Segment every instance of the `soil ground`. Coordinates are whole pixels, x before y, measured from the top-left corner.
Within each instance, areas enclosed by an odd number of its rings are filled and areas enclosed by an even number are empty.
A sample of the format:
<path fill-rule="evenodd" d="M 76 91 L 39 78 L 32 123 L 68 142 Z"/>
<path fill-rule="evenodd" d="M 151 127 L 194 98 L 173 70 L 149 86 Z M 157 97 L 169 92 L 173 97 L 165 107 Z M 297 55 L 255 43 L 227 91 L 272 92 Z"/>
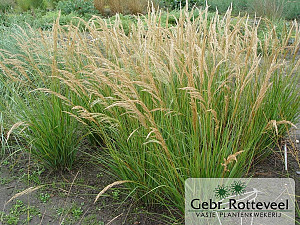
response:
<path fill-rule="evenodd" d="M 166 223 L 159 219 L 159 215 L 148 212 L 131 198 L 127 198 L 128 191 L 121 187 L 115 187 L 108 191 L 94 204 L 95 196 L 106 186 L 114 181 L 110 174 L 105 173 L 103 167 L 95 163 L 93 164 L 82 154 L 75 163 L 75 167 L 70 171 L 66 171 L 60 174 L 54 173 L 50 173 L 32 163 L 29 163 L 27 157 L 21 156 L 16 163 L 8 161 L 4 161 L 1 166 L 0 175 L 0 224 L 75 224 L 98 225 L 110 224 L 113 225 L 130 224 L 135 225 L 145 224 L 154 225 L 164 224 Z M 40 187 L 39 189 L 27 194 L 25 194 L 7 203 L 13 196 L 31 187 Z"/>

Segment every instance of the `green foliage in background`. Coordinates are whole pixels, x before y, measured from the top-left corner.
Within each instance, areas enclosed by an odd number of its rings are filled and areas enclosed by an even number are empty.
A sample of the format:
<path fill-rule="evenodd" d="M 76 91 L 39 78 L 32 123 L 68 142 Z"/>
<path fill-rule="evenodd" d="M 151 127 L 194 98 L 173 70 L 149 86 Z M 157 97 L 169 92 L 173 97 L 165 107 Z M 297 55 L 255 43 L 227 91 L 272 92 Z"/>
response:
<path fill-rule="evenodd" d="M 87 14 L 92 14 L 97 12 L 94 6 L 93 0 L 66 0 L 58 2 L 57 7 L 57 9 L 61 10 L 62 14 L 69 14 L 74 12 L 81 16 Z"/>
<path fill-rule="evenodd" d="M 15 5 L 15 4 L 14 0 L 1 0 L 0 3 L 0 18 L 1 16 L 1 15 L 3 12 L 12 10 Z"/>
<path fill-rule="evenodd" d="M 282 18 L 291 19 L 295 19 L 299 18 L 300 14 L 300 6 L 299 2 L 295 1 L 285 0 L 239 0 L 235 1 L 229 0 L 208 0 L 208 5 L 210 6 L 211 10 L 215 10 L 217 8 L 219 12 L 224 13 L 232 4 L 233 10 L 236 14 L 240 12 L 245 13 L 255 14 L 258 16 L 267 17 L 271 19 L 278 19 Z"/>
<path fill-rule="evenodd" d="M 174 9 L 178 9 L 182 8 L 186 6 L 186 0 L 162 0 L 161 3 L 164 6 L 168 8 Z M 190 0 L 188 1 L 189 7 L 190 8 L 194 7 L 192 6 L 197 6 L 204 5 L 203 3 L 206 1 L 200 0 L 202 1 L 198 0 Z"/>
<path fill-rule="evenodd" d="M 216 9 L 221 13 L 225 13 L 232 4 L 233 12 L 236 14 L 242 13 L 243 14 L 247 13 L 254 14 L 258 16 L 268 17 L 272 19 L 278 19 L 282 18 L 289 19 L 295 19 L 300 18 L 300 5 L 299 1 L 281 0 L 234 0 L 236 1 L 230 0 L 207 0 L 207 4 L 210 8 L 210 11 L 215 11 Z M 186 0 L 161 0 L 162 5 L 168 8 L 173 9 L 179 9 L 181 5 L 183 8 L 186 4 Z M 192 8 L 193 6 L 202 7 L 206 6 L 206 0 L 189 0 L 189 8 Z"/>
<path fill-rule="evenodd" d="M 43 8 L 47 7 L 46 6 L 46 1 L 44 0 L 16 0 L 16 2 L 18 9 L 22 11 L 26 11 L 30 9 Z"/>
<path fill-rule="evenodd" d="M 33 22 L 33 26 L 37 28 L 40 28 L 44 30 L 48 30 L 52 29 L 54 21 L 58 18 L 59 14 L 59 11 L 49 11 L 38 19 L 34 21 Z M 60 25 L 67 25 L 72 23 L 72 24 L 76 25 L 80 22 L 78 18 L 80 16 L 74 12 L 69 13 L 71 14 L 62 14 L 60 15 L 60 19 L 59 21 Z"/>
<path fill-rule="evenodd" d="M 86 21 L 90 19 L 92 15 L 88 14 L 81 16 L 74 12 L 69 13 L 71 14 L 62 14 L 57 10 L 52 11 L 48 11 L 37 9 L 33 14 L 29 11 L 20 14 L 12 13 L 8 13 L 1 15 L 0 13 L 0 30 L 8 30 L 16 26 L 27 27 L 29 24 L 33 28 L 37 29 L 41 28 L 43 30 L 48 30 L 52 29 L 54 21 L 59 17 L 61 17 L 59 21 L 60 25 L 67 25 L 72 24 L 76 25 L 79 23 L 83 29 L 83 24 L 80 22 L 80 18 L 86 20 Z"/>

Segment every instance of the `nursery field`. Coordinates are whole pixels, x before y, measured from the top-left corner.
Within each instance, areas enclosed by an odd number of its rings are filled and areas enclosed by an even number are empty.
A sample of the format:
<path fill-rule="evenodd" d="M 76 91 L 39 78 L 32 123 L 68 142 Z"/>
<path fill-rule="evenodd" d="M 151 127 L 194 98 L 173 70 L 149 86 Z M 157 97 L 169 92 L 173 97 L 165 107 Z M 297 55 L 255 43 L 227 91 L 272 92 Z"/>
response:
<path fill-rule="evenodd" d="M 82 1 L 13 1 L 5 0 L 0 6 L 0 224 L 184 224 L 185 203 L 184 198 L 185 189 L 184 182 L 188 178 L 285 177 L 294 178 L 296 185 L 296 223 L 300 225 L 299 193 L 300 177 L 299 146 L 299 108 L 300 40 L 299 19 L 300 5 L 290 1 L 264 1 L 265 10 L 260 10 L 257 1 L 236 1 L 230 8 L 230 1 L 208 1 L 209 6 L 200 1 L 181 2 L 177 1 L 156 1 L 152 5 L 145 1 Z M 287 145 L 287 158 L 282 151 Z"/>

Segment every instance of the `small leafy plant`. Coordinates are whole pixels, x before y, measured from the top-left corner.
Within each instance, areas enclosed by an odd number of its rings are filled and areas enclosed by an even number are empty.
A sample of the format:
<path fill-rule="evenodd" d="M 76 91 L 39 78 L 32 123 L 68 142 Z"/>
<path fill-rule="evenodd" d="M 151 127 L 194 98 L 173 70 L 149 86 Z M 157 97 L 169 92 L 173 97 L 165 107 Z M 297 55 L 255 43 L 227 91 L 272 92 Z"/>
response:
<path fill-rule="evenodd" d="M 73 205 L 71 209 L 72 216 L 76 219 L 74 220 L 78 220 L 83 214 L 83 210 L 80 206 L 74 205 Z"/>
<path fill-rule="evenodd" d="M 40 217 L 41 215 L 40 211 L 35 207 L 33 206 L 28 206 L 23 203 L 23 201 L 19 200 L 17 200 L 15 204 L 12 205 L 8 213 L 0 212 L 0 220 L 1 224 L 7 224 L 11 225 L 24 224 L 29 223 L 32 219 L 32 218 L 36 216 Z M 26 215 L 26 219 L 25 220 L 21 220 L 22 215 Z"/>
<path fill-rule="evenodd" d="M 49 201 L 51 196 L 47 193 L 40 193 L 39 198 L 41 202 L 46 203 Z"/>

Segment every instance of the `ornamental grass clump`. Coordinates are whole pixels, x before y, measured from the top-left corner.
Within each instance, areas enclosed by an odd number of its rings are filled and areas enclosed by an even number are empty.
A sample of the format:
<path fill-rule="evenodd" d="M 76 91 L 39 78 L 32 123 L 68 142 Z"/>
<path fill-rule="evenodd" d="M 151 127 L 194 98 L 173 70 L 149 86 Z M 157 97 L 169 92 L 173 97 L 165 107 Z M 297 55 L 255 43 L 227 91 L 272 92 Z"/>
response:
<path fill-rule="evenodd" d="M 61 92 L 56 95 L 70 106 L 69 114 L 85 125 L 95 137 L 100 137 L 102 145 L 100 160 L 118 177 L 117 181 L 122 182 L 130 188 L 137 198 L 145 203 L 162 205 L 183 215 L 184 211 L 184 180 L 190 177 L 240 177 L 246 173 L 254 161 L 269 153 L 275 141 L 285 133 L 291 124 L 279 121 L 294 122 L 298 112 L 299 97 L 297 93 L 297 82 L 299 78 L 299 26 L 296 21 L 292 23 L 290 28 L 279 37 L 274 26 L 265 33 L 263 41 L 257 37 L 259 26 L 246 17 L 231 19 L 230 10 L 223 16 L 216 15 L 209 21 L 207 9 L 199 12 L 198 18 L 192 18 L 193 13 L 182 10 L 175 25 L 161 24 L 160 12 L 150 11 L 147 16 L 137 17 L 137 25 L 132 25 L 128 34 L 124 32 L 121 21 L 117 17 L 113 24 L 100 18 L 95 18 L 86 24 L 87 33 L 83 33 L 76 27 L 70 26 L 68 30 L 57 29 L 58 35 L 54 32 L 54 36 L 60 37 L 53 47 L 57 58 L 51 62 L 52 70 L 58 71 L 54 77 L 62 88 L 73 94 L 69 96 Z M 270 126 L 270 121 L 277 121 L 277 131 Z M 296 37 L 292 44 L 288 44 L 292 34 Z M 54 87 L 48 86 L 49 92 Z"/>
<path fill-rule="evenodd" d="M 36 160 L 47 168 L 53 170 L 61 170 L 70 169 L 75 161 L 81 134 L 78 130 L 79 124 L 77 120 L 67 114 L 70 108 L 66 103 L 67 98 L 58 97 L 58 92 L 71 99 L 71 92 L 61 86 L 59 82 L 55 77 L 58 72 L 56 62 L 58 58 L 55 52 L 57 48 L 56 44 L 57 38 L 50 38 L 39 34 L 32 29 L 23 30 L 21 29 L 11 38 L 15 44 L 11 51 L 2 49 L 0 55 L 0 82 L 3 93 L 0 97 L 1 104 L 0 111 L 6 118 L 7 131 L 5 137 L 8 141 L 11 138 L 12 134 L 20 139 L 24 146 L 23 150 L 27 151 Z"/>
<path fill-rule="evenodd" d="M 13 130 L 18 128 L 19 131 L 14 133 L 20 136 L 27 144 L 26 149 L 39 163 L 49 169 L 60 171 L 72 168 L 73 162 L 75 161 L 79 143 L 78 122 L 73 118 L 64 112 L 65 107 L 61 100 L 55 96 L 48 96 L 43 93 L 37 94 L 33 94 L 31 93 L 21 97 L 14 93 L 13 97 L 17 105 L 16 109 L 19 110 L 12 116 L 19 122 L 15 124 L 9 132 L 8 137 Z M 22 99 L 26 96 L 26 100 Z"/>
<path fill-rule="evenodd" d="M 186 11 L 181 11 L 181 15 L 175 26 L 168 28 L 168 24 L 160 24 L 160 12 L 149 12 L 148 17 L 139 17 L 136 26 L 132 26 L 128 35 L 125 34 L 120 21 L 110 24 L 98 18 L 88 24 L 87 29 L 93 38 L 91 42 L 84 40 L 76 28 L 71 29 L 69 35 L 74 35 L 73 46 L 64 45 L 66 65 L 59 78 L 63 84 L 75 91 L 80 98 L 79 102 L 75 103 L 71 113 L 76 118 L 84 121 L 95 132 L 104 139 L 106 150 L 110 157 L 102 157 L 109 168 L 122 180 L 134 181 L 126 184 L 134 190 L 139 198 L 148 203 L 159 203 L 168 206 L 175 206 L 182 214 L 184 210 L 184 180 L 189 177 L 239 177 L 247 172 L 255 159 L 268 154 L 273 142 L 289 128 L 288 124 L 281 124 L 277 133 L 269 129 L 269 120 L 294 122 L 297 115 L 297 106 L 299 99 L 296 89 L 296 84 L 299 77 L 299 60 L 295 58 L 299 47 L 299 26 L 295 21 L 290 29 L 278 38 L 275 27 L 270 29 L 261 41 L 257 36 L 258 26 L 250 22 L 249 18 L 241 18 L 232 25 L 229 10 L 223 18 L 216 14 L 212 20 L 207 20 L 207 11 L 200 11 L 197 19 L 190 18 L 192 14 Z M 237 155 L 236 159 L 224 167 L 224 161 L 231 155 Z M 297 37 L 292 45 L 286 45 L 292 34 Z"/>

